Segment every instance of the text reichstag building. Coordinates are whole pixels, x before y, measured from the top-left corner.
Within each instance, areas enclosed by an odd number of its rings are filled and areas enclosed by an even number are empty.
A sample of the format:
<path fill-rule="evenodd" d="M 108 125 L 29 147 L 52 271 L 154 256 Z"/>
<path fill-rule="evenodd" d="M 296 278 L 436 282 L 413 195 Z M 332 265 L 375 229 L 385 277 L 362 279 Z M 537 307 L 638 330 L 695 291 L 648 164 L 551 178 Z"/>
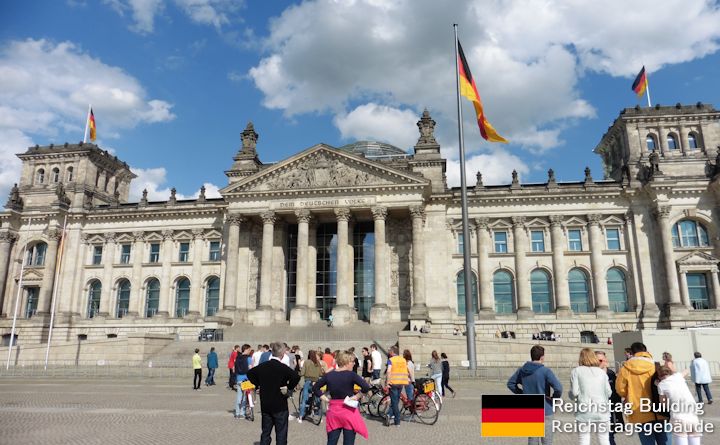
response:
<path fill-rule="evenodd" d="M 674 328 L 707 324 L 719 320 L 720 213 L 720 113 L 710 105 L 625 108 L 594 149 L 604 164 L 604 179 L 594 179 L 589 171 L 577 182 L 557 182 L 551 170 L 545 183 L 520 183 L 514 171 L 510 185 L 484 186 L 480 177 L 468 190 L 471 239 L 462 238 L 460 190 L 447 187 L 444 161 L 434 135 L 435 123 L 426 111 L 418 123 L 420 136 L 411 155 L 391 145 L 362 141 L 339 148 L 318 144 L 276 164 L 262 164 L 256 150 L 258 135 L 250 124 L 241 135 L 242 145 L 227 173 L 228 183 L 217 199 L 176 200 L 128 202 L 129 185 L 134 176 L 127 164 L 92 144 L 33 147 L 18 155 L 23 164 L 20 182 L 12 191 L 0 220 L 0 329 L 7 343 L 19 288 L 18 337 L 24 344 L 44 341 L 54 294 L 57 338 L 104 338 L 144 332 L 171 333 L 194 339 L 201 328 L 233 324 L 305 326 L 332 317 L 337 328 L 356 321 L 378 324 L 409 320 L 412 327 L 429 322 L 433 332 L 450 332 L 464 324 L 463 249 L 471 249 L 478 336 L 493 336 L 499 331 L 511 331 L 524 338 L 541 331 L 563 332 L 562 340 L 575 341 L 592 334 L 604 339 L 619 330 Z M 68 218 L 62 261 L 58 261 L 62 224 Z"/>

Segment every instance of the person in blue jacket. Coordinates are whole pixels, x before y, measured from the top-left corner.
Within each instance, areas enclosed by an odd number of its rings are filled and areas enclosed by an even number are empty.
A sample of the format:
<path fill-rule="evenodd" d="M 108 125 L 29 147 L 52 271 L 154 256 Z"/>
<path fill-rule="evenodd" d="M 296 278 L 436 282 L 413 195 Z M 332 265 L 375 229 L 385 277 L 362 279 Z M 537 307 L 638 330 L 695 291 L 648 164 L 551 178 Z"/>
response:
<path fill-rule="evenodd" d="M 214 377 L 215 371 L 218 367 L 218 357 L 214 347 L 211 347 L 211 349 L 207 356 L 207 360 L 208 374 L 205 381 L 206 386 L 211 386 L 215 385 Z"/>
<path fill-rule="evenodd" d="M 541 345 L 536 345 L 531 348 L 530 354 L 532 360 L 527 362 L 514 373 L 507 382 L 507 386 L 514 394 L 543 394 L 545 397 L 545 437 L 541 438 L 532 437 L 528 439 L 528 445 L 552 445 L 552 423 L 553 417 L 552 399 L 560 398 L 562 394 L 562 385 L 552 371 L 548 368 L 544 366 L 544 349 Z"/>

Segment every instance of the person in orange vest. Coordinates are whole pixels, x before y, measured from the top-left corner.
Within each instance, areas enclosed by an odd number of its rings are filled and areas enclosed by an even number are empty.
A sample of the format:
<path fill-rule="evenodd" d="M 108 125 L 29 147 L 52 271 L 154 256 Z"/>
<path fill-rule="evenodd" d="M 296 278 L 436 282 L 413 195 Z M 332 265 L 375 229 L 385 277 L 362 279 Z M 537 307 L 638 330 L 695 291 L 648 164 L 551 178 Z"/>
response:
<path fill-rule="evenodd" d="M 404 357 L 399 355 L 399 350 L 397 346 L 392 346 L 389 350 L 389 357 L 386 377 L 386 381 L 390 394 L 390 402 L 389 413 L 386 414 L 385 421 L 385 426 L 390 426 L 391 418 L 394 419 L 394 425 L 399 426 L 401 421 L 400 410 L 398 405 L 401 393 L 410 381 L 410 375 L 407 362 Z"/>

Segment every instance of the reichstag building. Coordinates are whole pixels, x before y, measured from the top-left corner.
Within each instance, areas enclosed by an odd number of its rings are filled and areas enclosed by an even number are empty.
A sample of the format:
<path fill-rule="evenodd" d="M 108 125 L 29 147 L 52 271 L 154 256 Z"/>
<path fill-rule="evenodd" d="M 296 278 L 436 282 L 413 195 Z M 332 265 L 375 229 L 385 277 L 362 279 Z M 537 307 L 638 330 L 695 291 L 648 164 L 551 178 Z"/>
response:
<path fill-rule="evenodd" d="M 258 135 L 250 123 L 241 135 L 242 144 L 226 173 L 228 181 L 219 198 L 176 199 L 174 189 L 167 201 L 128 202 L 129 186 L 135 176 L 125 163 L 92 143 L 36 146 L 17 156 L 22 160 L 21 178 L 0 215 L 0 329 L 7 343 L 16 309 L 18 338 L 26 344 L 44 340 L 55 300 L 55 330 L 62 339 L 123 337 L 131 333 L 170 333 L 193 339 L 201 328 L 245 324 L 255 326 L 307 326 L 331 318 L 338 329 L 351 323 L 381 324 L 408 320 L 408 327 L 429 326 L 433 333 L 453 333 L 464 325 L 463 249 L 472 250 L 472 289 L 478 336 L 487 338 L 509 330 L 524 339 L 540 331 L 563 333 L 558 340 L 579 341 L 589 336 L 603 339 L 620 330 L 678 328 L 705 325 L 719 320 L 720 196 L 720 112 L 708 104 L 694 104 L 623 109 L 593 150 L 602 158 L 604 173 L 587 170 L 576 182 L 558 182 L 550 169 L 546 183 L 520 183 L 516 172 L 508 172 L 509 185 L 483 185 L 481 174 L 468 188 L 471 239 L 462 239 L 460 189 L 447 187 L 446 164 L 434 135 L 435 124 L 427 110 L 418 121 L 419 139 L 411 153 L 377 142 L 358 142 L 338 148 L 320 143 L 276 164 L 263 164 L 258 151 Z M 68 223 L 60 257 L 63 221 Z"/>

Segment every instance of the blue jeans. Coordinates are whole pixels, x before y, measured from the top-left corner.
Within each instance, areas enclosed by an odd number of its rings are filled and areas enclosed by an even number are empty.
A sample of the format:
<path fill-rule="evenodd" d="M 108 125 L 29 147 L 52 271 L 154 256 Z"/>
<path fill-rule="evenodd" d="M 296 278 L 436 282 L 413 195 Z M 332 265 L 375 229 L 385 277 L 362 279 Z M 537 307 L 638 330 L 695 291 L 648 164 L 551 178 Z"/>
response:
<path fill-rule="evenodd" d="M 337 444 L 340 436 L 341 432 L 343 433 L 343 445 L 354 445 L 355 441 L 356 432 L 352 430 L 338 428 L 327 433 L 328 440 L 326 445 L 333 445 Z"/>
<path fill-rule="evenodd" d="M 205 380 L 206 385 L 213 385 L 215 384 L 214 380 L 215 368 L 208 368 L 208 374 Z"/>
<path fill-rule="evenodd" d="M 404 387 L 405 392 L 408 399 L 408 400 L 412 401 L 414 398 L 414 385 L 412 382 Z"/>
<path fill-rule="evenodd" d="M 245 375 L 237 375 L 237 393 L 235 405 L 235 416 L 244 416 L 245 414 L 247 402 L 247 398 L 244 391 L 240 387 L 240 383 L 248 379 Z"/>
<path fill-rule="evenodd" d="M 648 435 L 641 431 L 638 434 L 640 441 L 641 445 L 668 445 L 668 437 L 667 433 L 663 431 L 659 432 L 652 431 Z M 653 424 L 658 423 L 664 423 L 662 422 L 649 422 Z"/>
<path fill-rule="evenodd" d="M 306 409 L 306 403 L 309 396 L 310 391 L 314 383 L 309 380 L 305 380 L 304 385 L 301 391 L 301 394 L 299 410 L 299 419 L 303 419 L 305 415 Z"/>
<path fill-rule="evenodd" d="M 390 385 L 390 406 L 388 410 L 388 415 L 394 416 L 394 424 L 399 425 L 401 421 L 400 411 L 399 404 L 401 391 L 403 391 L 404 385 Z"/>
<path fill-rule="evenodd" d="M 713 401 L 712 396 L 709 388 L 709 384 L 700 384 L 696 383 L 695 386 L 696 391 L 698 399 L 698 403 L 703 401 L 702 397 L 702 393 L 701 389 L 703 389 L 705 393 L 706 397 L 708 401 Z"/>

